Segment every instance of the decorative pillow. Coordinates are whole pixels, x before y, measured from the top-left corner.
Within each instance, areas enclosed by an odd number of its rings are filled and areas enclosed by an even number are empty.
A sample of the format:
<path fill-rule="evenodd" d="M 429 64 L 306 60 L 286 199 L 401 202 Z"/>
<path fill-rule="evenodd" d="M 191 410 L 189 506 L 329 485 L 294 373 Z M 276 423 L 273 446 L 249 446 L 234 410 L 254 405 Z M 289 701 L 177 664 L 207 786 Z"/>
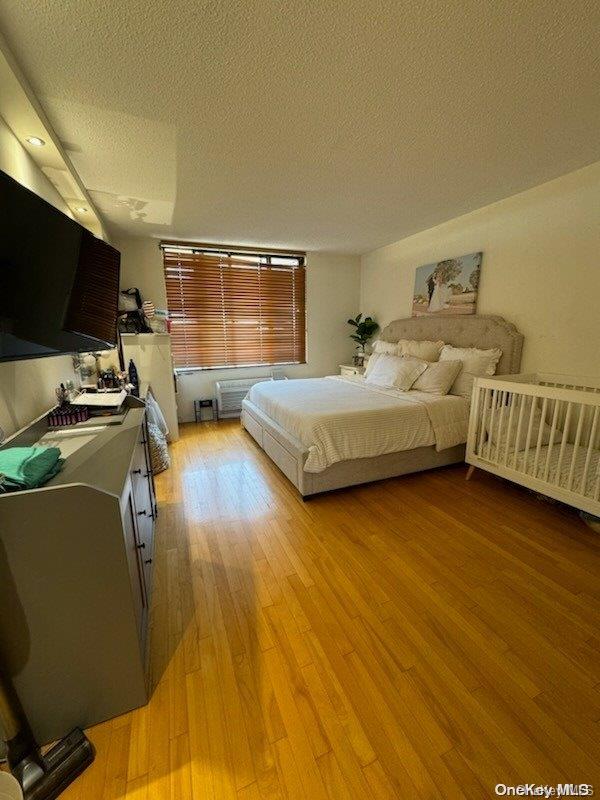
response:
<path fill-rule="evenodd" d="M 501 451 L 505 449 L 508 443 L 512 451 L 520 451 L 526 448 L 527 435 L 531 411 L 531 400 L 525 404 L 518 441 L 516 439 L 518 424 L 519 410 L 515 408 L 509 431 L 508 416 L 511 409 L 505 408 L 502 431 L 499 433 L 499 419 L 500 409 L 496 408 L 493 424 L 493 429 L 490 435 L 490 413 L 489 408 L 486 417 L 486 432 L 491 441 L 492 445 L 499 446 Z M 541 410 L 537 407 L 534 411 L 530 443 L 530 448 L 536 448 L 541 425 L 543 426 L 541 444 L 543 446 L 548 445 L 550 440 L 551 427 L 542 419 Z M 562 439 L 562 432 L 557 428 L 554 433 L 553 444 L 560 443 Z"/>
<path fill-rule="evenodd" d="M 408 391 L 420 375 L 426 370 L 427 366 L 424 362 L 412 359 L 404 359 L 398 356 L 387 354 L 380 354 L 374 367 L 365 380 L 366 383 L 386 388 L 394 388 L 403 391 Z"/>
<path fill-rule="evenodd" d="M 458 361 L 439 361 L 426 364 L 426 368 L 411 387 L 415 390 L 433 394 L 446 395 L 450 389 L 458 375 L 462 366 L 462 362 Z"/>
<path fill-rule="evenodd" d="M 440 361 L 451 361 L 460 360 L 463 366 L 449 393 L 462 396 L 470 400 L 473 386 L 474 378 L 487 375 L 491 376 L 495 374 L 497 364 L 502 355 L 502 350 L 496 348 L 485 350 L 474 348 L 459 348 L 449 345 L 445 345 L 440 354 Z"/>
<path fill-rule="evenodd" d="M 397 343 L 392 343 L 381 340 L 377 340 L 373 345 L 373 353 L 376 354 L 383 354 L 381 353 L 396 355 L 400 355 Z"/>
<path fill-rule="evenodd" d="M 368 358 L 365 368 L 364 375 L 365 379 L 370 375 L 382 354 L 373 352 Z"/>
<path fill-rule="evenodd" d="M 364 377 L 367 378 L 371 373 L 380 355 L 384 354 L 388 354 L 396 356 L 400 355 L 397 344 L 383 341 L 378 339 L 373 345 L 373 352 L 369 357 L 365 368 Z"/>
<path fill-rule="evenodd" d="M 421 359 L 430 362 L 438 362 L 441 350 L 444 346 L 444 342 L 440 340 L 439 341 L 421 340 L 407 340 L 401 339 L 397 345 L 399 354 L 405 356 Z"/>

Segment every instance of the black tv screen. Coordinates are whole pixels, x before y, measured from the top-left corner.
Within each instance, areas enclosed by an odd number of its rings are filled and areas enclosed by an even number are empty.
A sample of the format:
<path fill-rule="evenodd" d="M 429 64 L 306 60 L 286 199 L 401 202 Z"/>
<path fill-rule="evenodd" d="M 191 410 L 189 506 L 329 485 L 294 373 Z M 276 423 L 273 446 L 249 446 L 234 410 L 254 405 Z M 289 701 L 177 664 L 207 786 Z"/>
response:
<path fill-rule="evenodd" d="M 0 170 L 0 360 L 10 360 L 81 351 L 97 350 L 115 346 L 118 306 L 120 253 L 63 213 Z"/>

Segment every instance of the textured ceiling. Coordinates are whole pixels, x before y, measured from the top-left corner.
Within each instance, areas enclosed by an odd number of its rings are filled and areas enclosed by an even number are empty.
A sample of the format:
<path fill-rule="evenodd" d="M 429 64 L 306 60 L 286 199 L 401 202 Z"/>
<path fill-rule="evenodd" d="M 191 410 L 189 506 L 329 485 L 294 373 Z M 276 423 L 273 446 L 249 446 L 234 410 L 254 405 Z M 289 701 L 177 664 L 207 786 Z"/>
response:
<path fill-rule="evenodd" d="M 0 0 L 0 27 L 99 209 L 115 232 L 361 253 L 600 159 L 600 5 L 597 0 L 443 0 L 412 0 L 231 0 L 227 2 L 188 0 L 51 0 Z"/>

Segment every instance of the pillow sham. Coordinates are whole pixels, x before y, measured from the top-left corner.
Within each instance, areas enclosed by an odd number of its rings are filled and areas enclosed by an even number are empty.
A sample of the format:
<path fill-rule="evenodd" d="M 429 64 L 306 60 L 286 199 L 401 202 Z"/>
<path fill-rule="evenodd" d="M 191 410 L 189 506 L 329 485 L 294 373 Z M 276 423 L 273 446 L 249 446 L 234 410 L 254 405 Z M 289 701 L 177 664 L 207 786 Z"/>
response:
<path fill-rule="evenodd" d="M 433 394 L 446 395 L 449 391 L 458 375 L 463 364 L 459 361 L 439 361 L 427 363 L 426 368 L 413 384 L 412 388 L 415 390 Z"/>
<path fill-rule="evenodd" d="M 370 375 L 376 364 L 378 360 L 382 354 L 380 353 L 373 353 L 369 355 L 366 361 L 365 370 L 363 374 L 365 379 Z"/>
<path fill-rule="evenodd" d="M 365 379 L 365 383 L 387 388 L 394 388 L 403 391 L 408 391 L 417 379 L 427 368 L 426 363 L 416 360 L 411 360 L 388 354 L 380 354 L 373 369 Z"/>
<path fill-rule="evenodd" d="M 396 355 L 400 355 L 397 343 L 388 342 L 381 340 L 377 340 L 373 345 L 373 353 L 376 354 L 383 354 L 381 353 Z"/>
<path fill-rule="evenodd" d="M 397 344 L 383 341 L 384 340 L 377 340 L 373 345 L 373 352 L 368 358 L 364 374 L 365 379 L 370 375 L 379 357 L 383 354 L 388 354 L 398 356 L 399 352 Z"/>
<path fill-rule="evenodd" d="M 445 343 L 441 340 L 437 341 L 423 340 L 412 340 L 400 339 L 397 344 L 399 354 L 405 356 L 421 359 L 430 362 L 438 362 L 441 351 Z"/>
<path fill-rule="evenodd" d="M 517 433 L 519 412 L 516 408 L 510 426 L 508 420 L 509 409 L 505 409 L 505 414 L 503 428 L 499 432 L 499 416 L 500 410 L 496 409 L 493 428 L 490 432 L 490 413 L 488 408 L 485 428 L 492 445 L 498 446 L 502 452 L 509 443 L 511 451 L 521 451 L 526 448 L 527 436 L 531 411 L 531 401 L 527 401 L 522 416 L 521 430 L 517 441 Z M 542 427 L 541 446 L 549 445 L 551 428 L 542 418 L 541 409 L 535 408 L 533 415 L 533 420 L 530 441 L 530 448 L 534 449 L 537 445 L 540 427 Z M 560 443 L 562 439 L 562 432 L 557 428 L 554 433 L 553 444 Z"/>
<path fill-rule="evenodd" d="M 471 398 L 472 390 L 475 377 L 495 374 L 497 364 L 502 355 L 502 350 L 495 348 L 485 350 L 474 348 L 459 348 L 446 344 L 442 349 L 440 355 L 440 361 L 453 361 L 458 360 L 462 362 L 462 368 L 450 390 L 451 394 L 462 396 L 467 399 Z"/>

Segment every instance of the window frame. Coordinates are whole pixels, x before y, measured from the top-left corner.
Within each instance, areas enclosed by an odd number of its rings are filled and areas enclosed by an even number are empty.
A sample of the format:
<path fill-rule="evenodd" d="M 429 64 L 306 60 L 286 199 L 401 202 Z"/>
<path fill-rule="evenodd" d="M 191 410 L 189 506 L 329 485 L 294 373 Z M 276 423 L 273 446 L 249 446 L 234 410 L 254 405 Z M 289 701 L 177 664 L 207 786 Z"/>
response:
<path fill-rule="evenodd" d="M 163 281 L 166 275 L 165 251 L 193 254 L 203 254 L 228 258 L 233 258 L 237 256 L 248 259 L 255 257 L 261 259 L 260 263 L 269 266 L 292 269 L 297 268 L 302 268 L 304 272 L 303 321 L 302 333 L 304 343 L 302 360 L 298 361 L 250 362 L 231 364 L 196 366 L 174 366 L 174 373 L 182 374 L 206 371 L 257 368 L 270 368 L 284 366 L 299 366 L 307 363 L 308 351 L 307 309 L 306 304 L 306 252 L 290 249 L 258 248 L 242 246 L 196 243 L 173 240 L 162 240 L 159 244 L 163 261 Z M 294 264 L 277 264 L 277 260 L 286 259 L 297 262 Z M 167 311 L 170 312 L 167 295 Z"/>

